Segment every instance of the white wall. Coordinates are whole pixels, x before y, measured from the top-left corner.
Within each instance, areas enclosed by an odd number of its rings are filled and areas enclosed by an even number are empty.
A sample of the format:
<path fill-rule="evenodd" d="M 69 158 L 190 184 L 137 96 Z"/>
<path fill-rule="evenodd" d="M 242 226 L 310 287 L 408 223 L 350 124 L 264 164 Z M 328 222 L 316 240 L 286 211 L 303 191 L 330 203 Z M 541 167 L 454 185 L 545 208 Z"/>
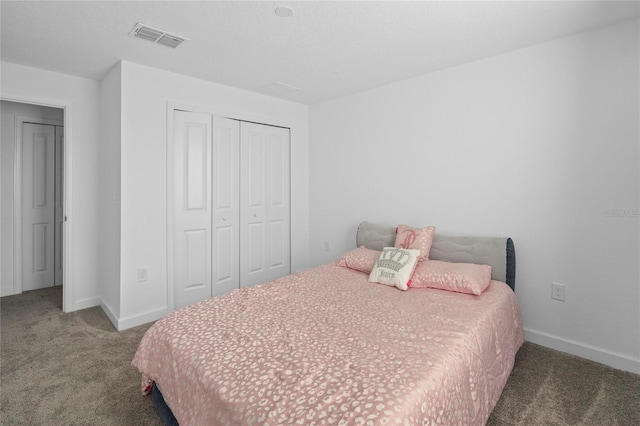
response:
<path fill-rule="evenodd" d="M 100 226 L 98 232 L 100 242 L 99 283 L 101 304 L 104 310 L 114 323 L 120 315 L 120 259 L 121 249 L 120 225 L 121 217 L 120 213 L 121 145 L 121 67 L 119 62 L 100 83 L 100 132 L 101 138 L 99 150 L 99 164 L 100 180 L 99 191 L 101 195 L 99 199 L 99 220 Z"/>
<path fill-rule="evenodd" d="M 66 274 L 73 285 L 69 292 L 65 289 L 65 310 L 70 311 L 100 304 L 117 327 L 121 329 L 157 319 L 167 312 L 168 286 L 166 271 L 166 161 L 167 107 L 172 104 L 241 119 L 291 127 L 292 142 L 292 270 L 296 271 L 308 267 L 309 212 L 308 207 L 308 107 L 302 105 L 126 62 L 119 63 L 101 83 L 10 63 L 2 62 L 2 98 L 65 107 L 69 113 L 65 122 L 66 143 L 73 149 L 73 161 L 69 165 L 72 178 L 72 203 L 67 212 L 73 231 L 73 267 Z M 137 283 L 136 271 L 140 266 L 149 268 L 149 281 Z M 3 166 L 1 185 L 10 184 Z M 5 280 L 5 249 L 3 245 L 3 287 Z M 3 201 L 2 220 L 6 217 Z M 7 160 L 3 152 L 1 162 Z"/>
<path fill-rule="evenodd" d="M 441 234 L 504 235 L 514 238 L 518 260 L 516 292 L 521 303 L 527 339 L 624 369 L 640 372 L 639 173 L 639 23 L 633 20 L 382 87 L 348 97 L 313 105 L 310 109 L 310 162 L 311 258 L 314 265 L 329 261 L 355 246 L 354 238 L 357 224 L 364 219 L 391 225 L 402 223 L 418 226 L 435 225 Z M 566 284 L 566 302 L 550 299 L 552 280 Z M 330 252 L 324 252 L 324 242 L 330 243 Z"/>
<path fill-rule="evenodd" d="M 67 208 L 68 221 L 66 225 L 72 240 L 73 253 L 71 253 L 72 268 L 65 270 L 64 308 L 67 312 L 99 304 L 97 275 L 98 267 L 98 247 L 100 243 L 98 239 L 98 170 L 99 114 L 99 84 L 95 81 L 5 62 L 1 62 L 1 91 L 2 99 L 59 107 L 65 107 L 65 146 L 73 151 L 73 161 L 65 164 L 67 177 L 72 176 L 71 191 L 70 197 L 72 202 Z"/>
<path fill-rule="evenodd" d="M 15 151 L 16 117 L 25 117 L 39 119 L 63 121 L 63 110 L 35 105 L 25 104 L 6 101 L 1 101 L 1 120 L 0 172 L 1 176 L 0 195 L 0 253 L 3 253 L 0 257 L 0 296 L 5 296 L 15 294 L 13 282 L 14 276 L 13 268 L 14 219 L 14 171 Z"/>
<path fill-rule="evenodd" d="M 122 96 L 121 185 L 121 214 L 120 315 L 117 326 L 122 329 L 159 318 L 166 313 L 168 306 L 168 283 L 166 267 L 167 245 L 166 185 L 167 181 L 167 116 L 168 104 L 179 104 L 186 108 L 211 112 L 230 117 L 291 127 L 292 198 L 292 267 L 294 271 L 308 267 L 308 107 L 294 103 L 123 61 L 121 67 Z M 148 267 L 148 281 L 139 284 L 136 279 L 136 270 L 141 267 Z"/>

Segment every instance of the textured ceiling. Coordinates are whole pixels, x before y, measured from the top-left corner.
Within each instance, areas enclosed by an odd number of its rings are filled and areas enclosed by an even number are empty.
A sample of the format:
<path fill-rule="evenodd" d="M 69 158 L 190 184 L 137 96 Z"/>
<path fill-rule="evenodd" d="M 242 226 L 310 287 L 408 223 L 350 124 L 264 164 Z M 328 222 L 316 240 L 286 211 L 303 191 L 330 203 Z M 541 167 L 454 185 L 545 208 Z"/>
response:
<path fill-rule="evenodd" d="M 265 92 L 276 81 L 300 88 L 276 96 L 296 102 L 311 104 L 539 43 L 639 16 L 640 3 L 635 1 L 425 1 L 414 2 L 394 1 L 196 1 L 1 1 L 1 60 L 99 80 L 121 59 L 252 91 Z M 191 39 L 175 50 L 127 36 L 138 21 Z M 273 13 L 276 6 L 290 6 L 295 11 L 292 17 L 282 18 Z"/>

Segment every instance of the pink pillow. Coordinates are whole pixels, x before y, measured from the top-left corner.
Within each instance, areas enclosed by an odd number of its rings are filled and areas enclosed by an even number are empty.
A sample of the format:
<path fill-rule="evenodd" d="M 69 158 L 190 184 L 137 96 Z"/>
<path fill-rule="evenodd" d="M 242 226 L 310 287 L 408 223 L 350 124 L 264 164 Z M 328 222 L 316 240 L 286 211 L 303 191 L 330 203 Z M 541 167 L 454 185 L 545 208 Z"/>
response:
<path fill-rule="evenodd" d="M 433 235 L 435 231 L 435 227 L 431 226 L 423 229 L 413 228 L 403 225 L 399 225 L 396 229 L 396 234 L 395 247 L 399 247 L 407 249 L 419 249 L 420 251 L 419 261 L 428 260 L 429 258 L 429 254 L 433 239 Z"/>
<path fill-rule="evenodd" d="M 455 263 L 432 260 L 418 263 L 413 276 L 412 288 L 428 287 L 468 294 L 480 295 L 490 285 L 492 268 L 488 265 L 482 265 L 467 263 Z"/>
<path fill-rule="evenodd" d="M 345 267 L 363 272 L 370 273 L 374 267 L 382 251 L 373 250 L 362 246 L 346 253 L 337 261 L 337 265 L 340 266 Z"/>

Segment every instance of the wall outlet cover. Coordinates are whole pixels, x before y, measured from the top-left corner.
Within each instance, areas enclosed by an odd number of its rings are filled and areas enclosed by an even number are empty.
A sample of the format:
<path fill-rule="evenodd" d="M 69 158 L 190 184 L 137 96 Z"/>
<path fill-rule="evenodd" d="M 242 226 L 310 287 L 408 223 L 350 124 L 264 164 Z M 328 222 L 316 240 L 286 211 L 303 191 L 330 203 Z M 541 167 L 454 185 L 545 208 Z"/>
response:
<path fill-rule="evenodd" d="M 551 298 L 557 300 L 561 301 L 565 301 L 565 285 L 566 284 L 553 282 L 551 287 L 552 291 L 551 294 Z"/>

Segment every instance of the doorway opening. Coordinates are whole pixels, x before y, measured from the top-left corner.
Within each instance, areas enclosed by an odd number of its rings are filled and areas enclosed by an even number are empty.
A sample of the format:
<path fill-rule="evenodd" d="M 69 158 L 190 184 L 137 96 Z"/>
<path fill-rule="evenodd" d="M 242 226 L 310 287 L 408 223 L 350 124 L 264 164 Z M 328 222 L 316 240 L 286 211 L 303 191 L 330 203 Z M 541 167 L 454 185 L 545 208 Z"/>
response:
<path fill-rule="evenodd" d="M 3 197 L 1 216 L 2 232 L 2 296 L 35 290 L 57 287 L 53 292 L 58 295 L 61 310 L 63 309 L 62 300 L 64 253 L 64 141 L 64 109 L 60 108 L 2 100 L 1 108 L 2 122 L 1 154 L 2 170 L 1 182 Z"/>

